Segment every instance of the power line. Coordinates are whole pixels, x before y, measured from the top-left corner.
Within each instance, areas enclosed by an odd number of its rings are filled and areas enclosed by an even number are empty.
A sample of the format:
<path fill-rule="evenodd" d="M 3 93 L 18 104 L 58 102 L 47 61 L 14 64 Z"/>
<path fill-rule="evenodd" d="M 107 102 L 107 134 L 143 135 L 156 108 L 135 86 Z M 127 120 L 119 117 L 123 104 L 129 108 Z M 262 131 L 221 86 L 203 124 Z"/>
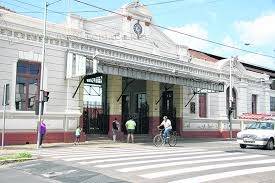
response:
<path fill-rule="evenodd" d="M 182 32 L 172 29 L 166 27 L 151 23 L 151 25 L 152 25 L 159 28 L 173 32 L 190 37 L 192 37 L 192 38 L 207 42 L 232 49 L 238 50 L 241 51 L 258 55 L 273 58 L 275 58 L 275 56 L 273 56 L 256 52 L 240 48 L 228 45 L 214 41 L 206 39 L 196 36 Z M 85 5 L 93 7 L 99 9 L 103 11 L 107 11 L 107 12 L 116 14 L 121 16 L 126 17 L 126 15 L 107 9 L 94 5 L 78 0 L 73 0 L 75 1 Z M 23 4 L 24 4 L 41 9 L 43 9 L 43 8 L 29 3 L 23 2 L 19 0 L 12 0 Z M 173 1 L 161 2 L 157 4 L 164 3 L 170 3 L 180 1 L 184 1 L 182 0 L 175 0 Z M 51 10 L 48 10 L 56 13 L 61 14 L 66 16 L 67 15 L 62 12 L 59 12 Z M 154 5 L 152 4 L 148 4 L 145 6 Z M 135 18 L 132 19 L 143 21 Z M 213 1 L 211 2 L 214 2 L 219 1 L 217 0 Z M 158 3 L 153 3 L 156 4 Z"/>
<path fill-rule="evenodd" d="M 19 2 L 19 3 L 34 7 L 39 9 L 44 10 L 44 8 L 36 5 L 34 5 L 30 3 L 25 2 L 18 0 L 12 0 L 18 2 Z M 67 15 L 61 12 L 56 11 L 49 9 L 48 10 L 48 11 L 58 14 L 66 16 Z"/>
<path fill-rule="evenodd" d="M 257 55 L 258 55 L 266 57 L 274 58 L 275 60 L 275 56 L 273 56 L 256 52 L 255 52 L 248 50 L 232 46 L 221 43 L 207 39 L 196 36 L 182 32 L 175 30 L 162 26 L 153 23 L 149 23 L 152 25 L 159 28 L 173 32 L 190 37 L 196 39 L 207 42 L 213 44 L 214 44 L 225 47 L 232 49 L 238 50 L 244 52 L 251 53 Z M 78 0 L 73 0 L 75 1 L 85 5 L 93 7 L 98 9 L 103 10 L 107 12 L 119 15 L 124 17 L 128 17 L 125 15 L 120 13 L 104 8 L 88 3 Z M 145 21 L 137 19 L 132 17 L 132 19 L 143 22 L 147 23 Z"/>
<path fill-rule="evenodd" d="M 160 5 L 173 3 L 185 1 L 187 0 L 172 0 L 170 1 L 165 1 L 156 3 L 146 4 L 141 6 L 151 6 Z"/>

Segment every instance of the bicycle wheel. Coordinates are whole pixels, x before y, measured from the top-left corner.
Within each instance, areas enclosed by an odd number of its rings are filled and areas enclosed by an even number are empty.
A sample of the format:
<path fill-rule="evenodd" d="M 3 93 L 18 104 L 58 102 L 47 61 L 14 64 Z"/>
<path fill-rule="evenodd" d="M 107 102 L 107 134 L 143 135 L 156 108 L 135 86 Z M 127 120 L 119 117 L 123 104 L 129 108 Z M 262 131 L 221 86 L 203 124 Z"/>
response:
<path fill-rule="evenodd" d="M 170 135 L 170 139 L 169 137 L 168 142 L 169 146 L 175 146 L 177 143 L 177 137 L 174 135 Z"/>
<path fill-rule="evenodd" d="M 153 144 L 157 147 L 161 146 L 163 143 L 163 139 L 161 135 L 159 134 L 155 136 L 153 140 Z"/>

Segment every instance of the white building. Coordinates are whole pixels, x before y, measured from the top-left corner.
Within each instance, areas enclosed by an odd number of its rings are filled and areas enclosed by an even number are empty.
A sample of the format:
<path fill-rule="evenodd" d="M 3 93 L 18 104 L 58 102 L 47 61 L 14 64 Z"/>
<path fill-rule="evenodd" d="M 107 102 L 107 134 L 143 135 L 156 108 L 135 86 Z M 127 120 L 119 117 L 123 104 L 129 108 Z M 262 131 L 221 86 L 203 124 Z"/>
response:
<path fill-rule="evenodd" d="M 135 116 L 138 125 L 136 133 L 156 134 L 155 128 L 159 123 L 163 115 L 168 115 L 173 121 L 173 126 L 182 136 L 195 137 L 228 137 L 228 127 L 226 93 L 229 83 L 229 60 L 190 49 L 186 46 L 177 45 L 160 30 L 153 25 L 153 17 L 146 7 L 131 3 L 117 10 L 126 16 L 113 14 L 88 20 L 75 15 L 68 16 L 66 23 L 62 24 L 47 23 L 46 53 L 44 79 L 44 89 L 50 92 L 49 101 L 45 104 L 44 115 L 48 130 L 46 141 L 51 142 L 69 142 L 73 140 L 73 131 L 79 123 L 87 133 L 110 133 L 112 119 L 117 118 L 123 123 L 129 115 Z M 17 144 L 34 143 L 36 139 L 37 116 L 34 111 L 39 89 L 42 46 L 43 21 L 6 10 L 0 8 L 0 93 L 2 102 L 2 89 L 5 84 L 10 84 L 10 96 L 6 119 L 6 144 Z M 274 110 L 275 92 L 269 87 L 275 77 L 273 71 L 262 68 L 250 66 L 237 61 L 232 69 L 233 84 L 234 90 L 233 94 L 237 108 L 234 115 L 236 118 L 244 113 L 270 113 Z M 84 89 L 83 82 L 101 86 L 102 107 L 96 109 L 85 109 L 92 116 L 82 118 Z M 233 126 L 234 133 L 240 129 L 242 123 L 237 119 L 233 119 Z M 189 103 L 195 91 L 197 93 Z M 0 110 L 2 115 L 3 108 L 1 105 Z"/>

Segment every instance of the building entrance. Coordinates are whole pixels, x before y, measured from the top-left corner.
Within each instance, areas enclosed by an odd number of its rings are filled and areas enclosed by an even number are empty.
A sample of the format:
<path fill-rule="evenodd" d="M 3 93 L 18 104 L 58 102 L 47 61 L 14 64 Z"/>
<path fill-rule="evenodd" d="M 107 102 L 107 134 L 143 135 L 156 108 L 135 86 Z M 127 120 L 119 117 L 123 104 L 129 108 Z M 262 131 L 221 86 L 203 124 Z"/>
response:
<path fill-rule="evenodd" d="M 148 118 L 149 109 L 146 98 L 146 81 L 140 80 L 138 80 L 134 81 L 132 85 L 127 85 L 129 79 L 128 78 L 124 78 L 124 87 L 125 91 L 122 97 L 122 129 L 124 133 L 126 133 L 126 129 L 125 124 L 126 122 L 129 118 L 131 116 L 137 124 L 135 133 L 140 134 L 148 134 L 149 128 L 149 116 Z"/>
<path fill-rule="evenodd" d="M 104 75 L 93 75 L 89 76 L 85 76 L 84 82 L 83 93 L 83 101 L 84 99 L 83 108 L 83 131 L 87 134 L 108 134 L 109 121 L 109 117 L 105 98 L 106 94 L 106 76 Z"/>
<path fill-rule="evenodd" d="M 160 108 L 160 121 L 164 120 L 161 118 L 164 116 L 166 116 L 171 120 L 172 126 L 173 129 L 176 130 L 176 109 L 173 104 L 173 91 L 163 91 L 162 94 L 162 100 Z"/>

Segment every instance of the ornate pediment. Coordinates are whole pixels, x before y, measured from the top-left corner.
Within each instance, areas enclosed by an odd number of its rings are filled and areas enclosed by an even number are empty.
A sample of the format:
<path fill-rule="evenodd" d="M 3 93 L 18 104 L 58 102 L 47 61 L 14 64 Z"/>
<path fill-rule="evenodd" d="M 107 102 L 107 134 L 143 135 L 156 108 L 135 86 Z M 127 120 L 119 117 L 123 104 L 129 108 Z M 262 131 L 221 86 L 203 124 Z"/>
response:
<path fill-rule="evenodd" d="M 85 34 L 89 35 L 92 39 L 111 44 L 149 53 L 158 55 L 167 56 L 175 58 L 180 58 L 180 53 L 185 53 L 179 50 L 178 51 L 178 46 L 167 36 L 158 28 L 153 25 L 153 19 L 151 14 L 147 7 L 139 3 L 134 2 L 124 6 L 117 11 L 120 14 L 110 14 L 106 16 L 102 17 L 95 18 L 88 20 L 82 20 L 81 27 L 85 30 Z M 122 14 L 126 16 L 118 15 Z"/>

